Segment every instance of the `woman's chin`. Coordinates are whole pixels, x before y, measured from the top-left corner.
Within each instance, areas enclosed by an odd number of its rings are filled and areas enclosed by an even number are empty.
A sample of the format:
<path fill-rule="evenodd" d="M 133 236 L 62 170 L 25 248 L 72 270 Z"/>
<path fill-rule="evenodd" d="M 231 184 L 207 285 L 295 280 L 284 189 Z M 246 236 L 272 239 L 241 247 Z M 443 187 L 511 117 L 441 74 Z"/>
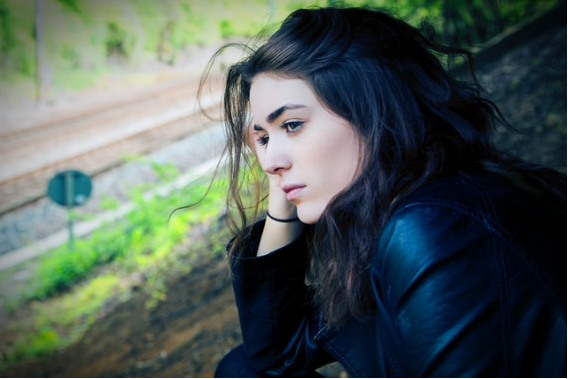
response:
<path fill-rule="evenodd" d="M 303 210 L 299 208 L 298 207 L 297 212 L 298 217 L 302 223 L 310 225 L 310 224 L 314 224 L 318 222 L 320 218 L 322 213 L 311 210 Z"/>

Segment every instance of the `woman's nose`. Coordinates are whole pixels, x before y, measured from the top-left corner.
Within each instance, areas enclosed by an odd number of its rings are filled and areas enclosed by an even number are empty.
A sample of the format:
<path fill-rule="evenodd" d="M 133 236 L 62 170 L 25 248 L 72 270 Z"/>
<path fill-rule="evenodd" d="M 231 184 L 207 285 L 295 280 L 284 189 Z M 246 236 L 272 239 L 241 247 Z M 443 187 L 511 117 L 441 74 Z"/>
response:
<path fill-rule="evenodd" d="M 269 174 L 278 174 L 285 170 L 288 170 L 291 166 L 291 162 L 288 156 L 282 147 L 274 143 L 270 144 L 270 142 L 265 152 L 264 159 L 262 163 L 262 167 L 265 172 Z"/>

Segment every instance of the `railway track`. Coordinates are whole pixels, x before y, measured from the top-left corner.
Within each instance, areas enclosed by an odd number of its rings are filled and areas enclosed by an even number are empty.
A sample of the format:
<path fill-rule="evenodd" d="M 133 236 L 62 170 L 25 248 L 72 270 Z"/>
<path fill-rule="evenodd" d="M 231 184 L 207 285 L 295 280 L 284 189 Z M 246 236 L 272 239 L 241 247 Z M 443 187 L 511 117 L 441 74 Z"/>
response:
<path fill-rule="evenodd" d="M 196 80 L 185 80 L 150 90 L 112 102 L 101 103 L 85 110 L 67 114 L 56 120 L 45 120 L 18 127 L 3 127 L 0 131 L 0 214 L 5 214 L 45 196 L 48 180 L 57 172 L 64 169 L 78 169 L 90 175 L 95 175 L 123 163 L 126 156 L 132 154 L 144 154 L 166 145 L 200 130 L 207 122 L 197 106 L 195 97 L 198 83 Z M 220 96 L 214 94 L 203 100 L 203 107 L 210 112 L 214 112 L 219 103 Z"/>
<path fill-rule="evenodd" d="M 205 121 L 195 107 L 196 80 L 188 80 L 141 93 L 135 96 L 96 106 L 53 120 L 37 120 L 33 123 L 25 120 L 19 127 L 0 126 L 0 216 L 44 196 L 47 182 L 58 170 L 69 168 L 79 169 L 91 175 L 107 170 L 123 162 L 125 154 L 143 154 L 195 132 Z M 560 4 L 557 8 L 497 37 L 475 56 L 478 66 L 485 65 L 501 56 L 505 48 L 511 49 L 525 44 L 531 37 L 556 28 L 566 28 L 565 4 Z M 210 112 L 216 105 L 220 94 L 205 100 Z M 211 94 L 220 93 L 220 82 L 213 84 Z"/>

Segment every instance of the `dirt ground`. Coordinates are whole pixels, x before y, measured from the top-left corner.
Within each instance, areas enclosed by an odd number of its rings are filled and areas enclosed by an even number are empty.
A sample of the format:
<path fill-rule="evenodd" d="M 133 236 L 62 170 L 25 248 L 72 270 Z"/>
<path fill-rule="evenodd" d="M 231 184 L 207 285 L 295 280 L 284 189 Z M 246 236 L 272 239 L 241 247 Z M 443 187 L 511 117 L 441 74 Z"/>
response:
<path fill-rule="evenodd" d="M 241 341 L 236 309 L 225 263 L 221 258 L 195 268 L 187 277 L 171 278 L 167 298 L 151 311 L 144 309 L 145 296 L 141 294 L 134 296 L 132 300 L 119 306 L 93 326 L 79 343 L 55 354 L 14 365 L 0 375 L 8 377 L 211 377 L 220 358 Z M 512 124 L 523 133 L 515 137 L 500 132 L 496 138 L 502 148 L 530 160 L 549 165 L 566 172 L 566 21 L 563 25 L 534 34 L 532 38 L 523 40 L 518 48 L 501 52 L 497 57 L 478 67 L 479 76 Z M 327 376 L 345 376 L 338 366 L 330 366 L 323 371 Z"/>

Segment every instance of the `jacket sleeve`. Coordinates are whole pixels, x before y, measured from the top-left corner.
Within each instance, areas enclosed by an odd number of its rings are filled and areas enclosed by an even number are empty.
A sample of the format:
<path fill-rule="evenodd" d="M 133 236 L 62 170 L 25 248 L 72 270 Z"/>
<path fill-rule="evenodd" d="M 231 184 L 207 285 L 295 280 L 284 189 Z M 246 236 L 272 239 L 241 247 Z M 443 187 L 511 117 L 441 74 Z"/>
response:
<path fill-rule="evenodd" d="M 486 220 L 464 210 L 425 205 L 408 207 L 393 217 L 382 234 L 372 268 L 372 279 L 382 327 L 381 337 L 392 376 L 428 377 L 531 376 L 542 372 L 543 366 L 563 366 L 565 372 L 566 330 L 564 316 L 538 272 L 523 253 L 522 246 L 515 245 L 515 240 Z"/>
<path fill-rule="evenodd" d="M 308 262 L 306 242 L 303 236 L 286 246 L 267 255 L 256 257 L 256 251 L 264 223 L 261 221 L 253 225 L 252 237 L 246 246 L 239 246 L 240 253 L 238 257 L 234 256 L 230 257 L 234 289 L 245 349 L 249 367 L 261 375 L 278 376 L 298 376 L 307 374 L 334 360 L 314 342 L 314 337 L 317 332 L 318 320 L 312 306 L 310 294 L 305 282 L 305 278 Z"/>

